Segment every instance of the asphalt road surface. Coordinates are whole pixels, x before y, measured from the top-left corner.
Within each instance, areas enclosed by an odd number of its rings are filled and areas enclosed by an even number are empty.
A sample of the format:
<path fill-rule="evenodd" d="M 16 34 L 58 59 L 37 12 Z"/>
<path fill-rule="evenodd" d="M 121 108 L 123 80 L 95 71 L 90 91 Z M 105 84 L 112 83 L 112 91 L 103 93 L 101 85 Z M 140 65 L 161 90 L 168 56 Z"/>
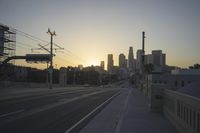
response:
<path fill-rule="evenodd" d="M 95 115 L 110 101 L 116 96 L 120 93 L 121 89 L 113 88 L 91 87 L 81 87 L 77 89 L 68 89 L 60 91 L 45 92 L 37 93 L 33 95 L 29 95 L 25 96 L 11 98 L 4 100 L 0 100 L 0 133 L 59 133 L 78 132 L 82 127 L 86 125 L 89 120 Z M 85 117 L 89 115 L 90 113 L 91 117 Z"/>

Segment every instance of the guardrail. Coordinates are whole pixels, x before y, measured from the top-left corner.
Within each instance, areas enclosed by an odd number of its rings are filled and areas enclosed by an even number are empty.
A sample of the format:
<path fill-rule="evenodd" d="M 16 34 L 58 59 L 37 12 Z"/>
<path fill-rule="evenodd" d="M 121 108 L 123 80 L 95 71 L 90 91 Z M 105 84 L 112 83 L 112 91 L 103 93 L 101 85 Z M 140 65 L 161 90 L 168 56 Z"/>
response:
<path fill-rule="evenodd" d="M 164 89 L 163 98 L 163 112 L 165 115 L 178 130 L 182 133 L 200 133 L 200 99 L 195 97 L 190 96 L 182 93 L 170 90 Z"/>

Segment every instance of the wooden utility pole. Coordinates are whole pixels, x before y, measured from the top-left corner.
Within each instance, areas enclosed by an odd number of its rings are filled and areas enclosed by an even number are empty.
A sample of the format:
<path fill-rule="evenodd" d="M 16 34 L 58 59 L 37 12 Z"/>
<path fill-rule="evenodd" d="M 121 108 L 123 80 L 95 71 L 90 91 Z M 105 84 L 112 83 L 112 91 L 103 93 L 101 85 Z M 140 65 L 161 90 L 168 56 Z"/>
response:
<path fill-rule="evenodd" d="M 50 80 L 49 89 L 52 89 L 52 85 L 53 71 L 53 36 L 57 36 L 56 35 L 55 31 L 51 32 L 50 29 L 48 29 L 47 34 L 49 34 L 51 36 L 50 49 L 50 64 L 49 68 Z"/>
<path fill-rule="evenodd" d="M 145 53 L 145 32 L 143 30 L 142 35 L 142 63 L 144 67 L 144 63 Z"/>

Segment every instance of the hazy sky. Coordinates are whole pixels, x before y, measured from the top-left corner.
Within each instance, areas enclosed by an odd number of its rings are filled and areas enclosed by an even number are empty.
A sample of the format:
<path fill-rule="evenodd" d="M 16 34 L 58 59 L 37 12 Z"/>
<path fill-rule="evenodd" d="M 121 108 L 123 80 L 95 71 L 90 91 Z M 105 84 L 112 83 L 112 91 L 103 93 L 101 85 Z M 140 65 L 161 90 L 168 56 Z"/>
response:
<path fill-rule="evenodd" d="M 107 54 L 114 54 L 114 64 L 118 65 L 118 55 L 123 52 L 127 57 L 129 46 L 133 46 L 134 54 L 135 58 L 136 51 L 141 48 L 142 31 L 146 31 L 146 53 L 150 53 L 151 50 L 160 49 L 166 54 L 167 62 L 168 65 L 174 65 L 183 67 L 187 67 L 195 63 L 200 63 L 200 0 L 0 0 L 0 22 L 4 24 L 18 29 L 47 41 L 49 41 L 49 37 L 46 33 L 48 27 L 56 31 L 57 35 L 53 40 L 66 50 L 72 51 L 66 54 L 62 53 L 58 53 L 54 63 L 59 67 L 65 65 L 75 65 L 79 64 L 88 65 L 92 64 L 97 65 L 102 60 L 107 61 Z M 38 43 L 17 34 L 17 41 L 25 43 L 37 47 Z M 18 43 L 17 46 L 17 54 L 22 55 L 31 51 L 27 49 L 22 49 Z"/>

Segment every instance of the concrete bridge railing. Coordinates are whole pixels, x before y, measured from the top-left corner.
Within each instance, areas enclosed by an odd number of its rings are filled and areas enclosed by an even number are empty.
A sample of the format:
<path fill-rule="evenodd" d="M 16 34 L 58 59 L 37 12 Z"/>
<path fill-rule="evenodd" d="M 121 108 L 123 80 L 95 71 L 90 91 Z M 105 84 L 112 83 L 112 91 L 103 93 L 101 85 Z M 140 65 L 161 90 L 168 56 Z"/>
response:
<path fill-rule="evenodd" d="M 151 111 L 158 112 L 163 112 L 163 113 L 177 129 L 180 133 L 200 133 L 200 99 L 189 95 L 184 94 L 179 92 L 166 89 L 165 90 L 162 86 L 156 85 L 152 85 L 150 89 L 149 95 L 150 101 L 150 107 Z"/>

